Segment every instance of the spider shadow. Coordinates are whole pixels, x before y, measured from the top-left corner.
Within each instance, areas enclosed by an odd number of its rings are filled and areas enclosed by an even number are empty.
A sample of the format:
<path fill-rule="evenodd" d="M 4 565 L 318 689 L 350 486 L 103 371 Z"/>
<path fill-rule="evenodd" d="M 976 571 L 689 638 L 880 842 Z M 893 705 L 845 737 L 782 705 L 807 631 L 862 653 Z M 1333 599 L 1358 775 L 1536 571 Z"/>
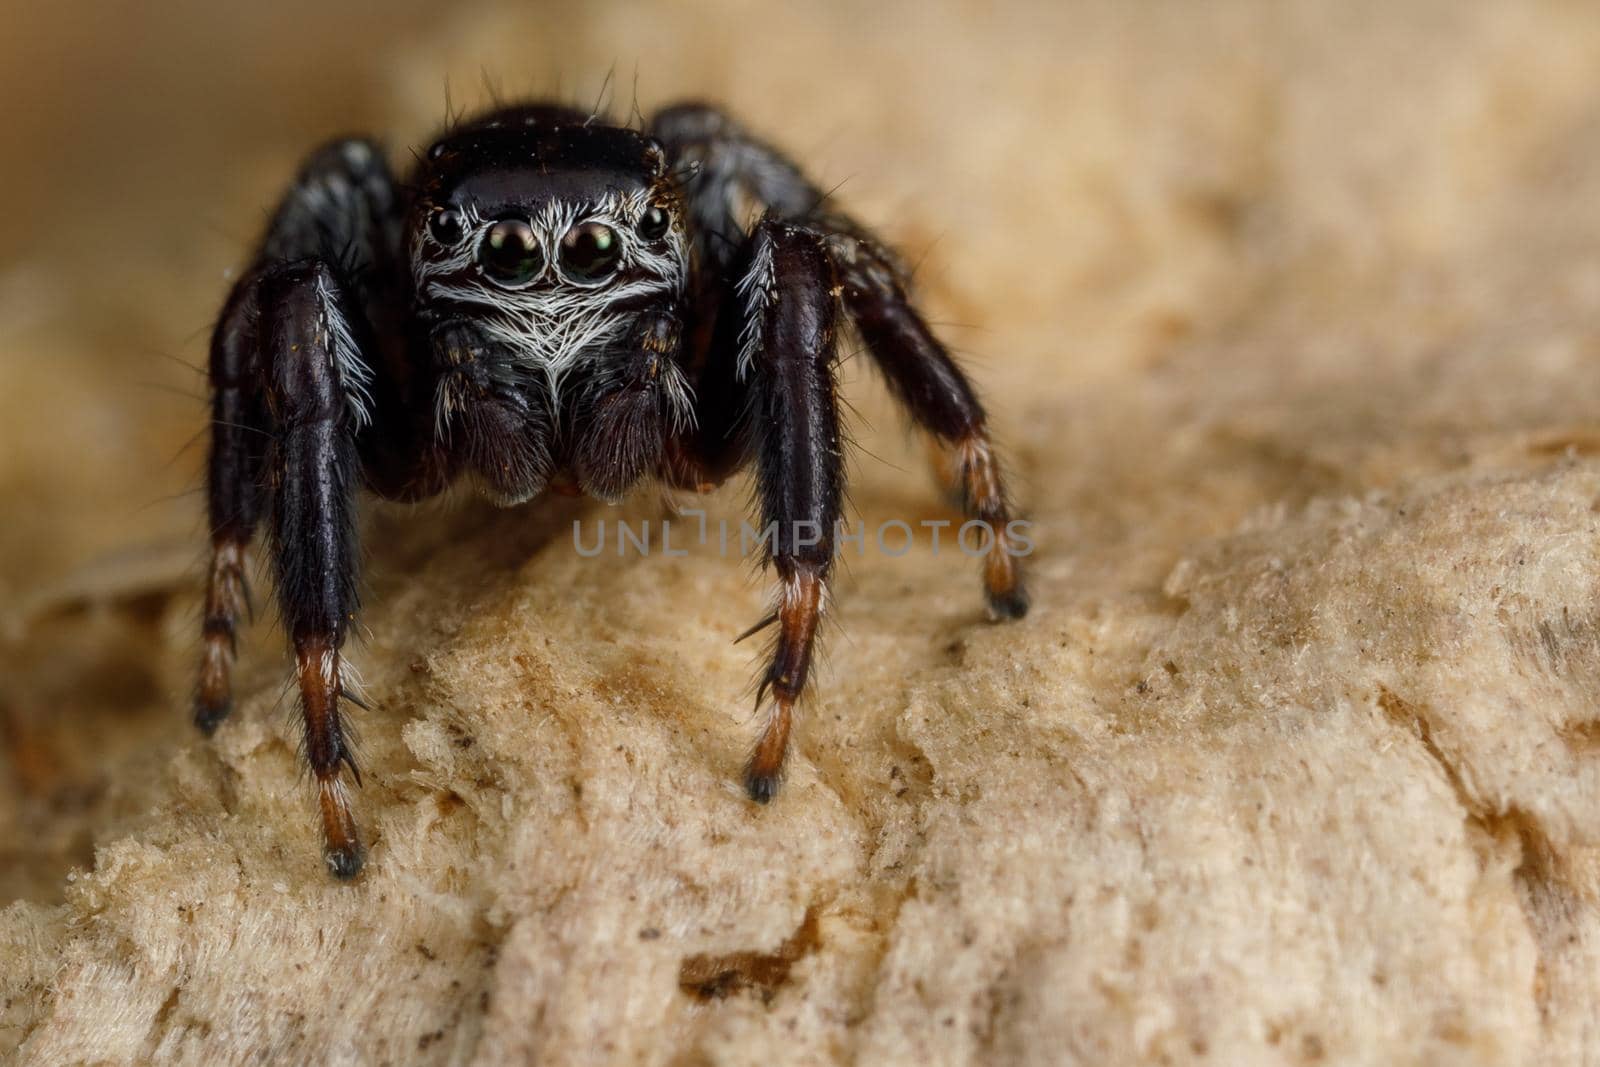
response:
<path fill-rule="evenodd" d="M 381 503 L 371 509 L 362 534 L 374 585 L 390 585 L 424 573 L 458 581 L 470 590 L 500 582 L 554 542 L 562 533 L 599 505 L 592 501 L 548 494 L 514 507 L 501 507 L 458 491 L 441 498 L 412 505 Z"/>

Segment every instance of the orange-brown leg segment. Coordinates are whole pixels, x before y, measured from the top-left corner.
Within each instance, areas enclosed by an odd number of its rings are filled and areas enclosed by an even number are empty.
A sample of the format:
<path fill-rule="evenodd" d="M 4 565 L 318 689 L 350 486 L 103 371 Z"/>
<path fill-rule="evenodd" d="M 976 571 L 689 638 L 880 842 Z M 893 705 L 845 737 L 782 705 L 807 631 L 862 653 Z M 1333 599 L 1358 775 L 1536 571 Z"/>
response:
<path fill-rule="evenodd" d="M 1021 572 L 1024 545 L 1016 535 L 1001 476 L 987 434 L 980 424 L 977 430 L 960 439 L 955 446 L 958 485 L 966 516 L 983 524 L 972 545 L 988 545 L 982 560 L 982 577 L 991 616 L 997 619 L 1020 618 L 1026 614 L 1029 603 Z"/>
<path fill-rule="evenodd" d="M 343 692 L 340 654 L 326 636 L 312 636 L 296 640 L 297 676 L 304 720 L 304 754 L 315 775 L 324 842 L 324 858 L 333 875 L 348 879 L 360 871 L 364 858 L 364 850 L 340 772 L 347 767 L 359 786 L 361 777 L 350 751 L 339 704 Z"/>
<path fill-rule="evenodd" d="M 205 600 L 202 628 L 202 656 L 195 696 L 194 721 L 203 732 L 211 734 L 227 716 L 232 707 L 231 668 L 237 652 L 237 628 L 240 617 L 249 611 L 248 589 L 244 573 L 247 545 L 237 534 L 228 534 L 215 538 Z"/>
<path fill-rule="evenodd" d="M 750 796 L 763 804 L 773 799 L 781 778 L 796 703 L 807 679 L 825 597 L 825 578 L 811 565 L 779 567 L 783 579 L 778 607 L 775 616 L 778 628 L 769 666 L 758 691 L 757 704 L 759 710 L 768 694 L 772 697 L 765 724 L 746 767 L 745 782 Z"/>

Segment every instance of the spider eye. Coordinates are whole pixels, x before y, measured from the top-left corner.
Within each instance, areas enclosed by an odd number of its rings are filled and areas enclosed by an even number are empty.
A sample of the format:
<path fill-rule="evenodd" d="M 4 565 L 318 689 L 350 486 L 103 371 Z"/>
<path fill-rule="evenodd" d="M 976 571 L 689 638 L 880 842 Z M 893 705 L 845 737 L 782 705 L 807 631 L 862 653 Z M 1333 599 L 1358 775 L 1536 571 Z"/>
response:
<path fill-rule="evenodd" d="M 543 270 L 544 260 L 535 232 L 527 221 L 513 219 L 497 221 L 488 229 L 479 250 L 479 260 L 485 271 L 493 278 L 506 284 L 520 284 L 530 281 Z"/>
<path fill-rule="evenodd" d="M 446 246 L 453 246 L 461 240 L 465 231 L 465 224 L 460 213 L 450 209 L 441 209 L 430 216 L 428 223 L 430 233 L 439 244 Z"/>
<path fill-rule="evenodd" d="M 635 226 L 639 235 L 646 240 L 653 241 L 660 239 L 668 230 L 671 220 L 669 213 L 663 206 L 656 204 L 650 204 Z"/>
<path fill-rule="evenodd" d="M 614 272 L 620 264 L 622 249 L 621 243 L 614 229 L 601 223 L 590 221 L 573 226 L 562 238 L 560 248 L 560 262 L 563 273 L 574 280 L 585 281 L 597 280 Z"/>

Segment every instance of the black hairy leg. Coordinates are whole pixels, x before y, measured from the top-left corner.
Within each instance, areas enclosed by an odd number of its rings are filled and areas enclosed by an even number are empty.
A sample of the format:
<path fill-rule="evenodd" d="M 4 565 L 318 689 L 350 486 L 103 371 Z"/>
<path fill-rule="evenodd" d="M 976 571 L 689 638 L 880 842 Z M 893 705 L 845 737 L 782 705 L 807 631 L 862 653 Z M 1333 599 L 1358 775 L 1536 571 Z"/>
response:
<path fill-rule="evenodd" d="M 742 260 L 730 265 L 737 280 L 711 335 L 707 365 L 697 384 L 695 425 L 663 460 L 661 478 L 680 488 L 707 491 L 750 462 L 755 465 L 764 561 L 776 573 L 778 585 L 774 610 L 743 636 L 776 626 L 757 687 L 756 710 L 766 716 L 743 773 L 747 794 L 761 804 L 773 800 L 781 783 L 796 705 L 806 688 L 827 600 L 844 485 L 842 438 L 835 374 L 838 330 L 837 283 L 822 234 L 770 214 L 757 225 Z"/>
<path fill-rule="evenodd" d="M 689 460 L 669 463 L 669 479 L 701 489 L 721 481 L 749 456 L 756 460 L 764 523 L 779 522 L 779 536 L 820 527 L 820 540 L 801 551 L 782 541 L 768 554 L 781 582 L 778 607 L 760 626 L 778 624 L 774 653 L 760 686 L 774 698 L 746 775 L 746 788 L 758 802 L 770 800 L 780 780 L 793 706 L 806 683 L 825 601 L 843 478 L 833 372 L 836 301 L 844 309 L 898 401 L 948 458 L 948 475 L 969 519 L 981 521 L 983 588 L 992 618 L 1015 619 L 1027 614 L 1028 601 L 1005 488 L 981 403 L 969 381 L 910 299 L 905 269 L 864 226 L 828 208 L 825 195 L 788 159 L 713 107 L 685 104 L 658 113 L 650 128 L 692 172 L 687 180 L 699 254 L 722 278 L 708 302 L 716 307 L 707 371 L 698 382 L 700 419 Z M 746 236 L 743 223 L 752 203 L 766 206 L 765 219 Z"/>
<path fill-rule="evenodd" d="M 354 494 L 360 480 L 354 435 L 370 404 L 370 364 L 359 349 L 370 333 L 356 294 L 371 293 L 370 273 L 392 258 L 393 187 L 381 155 L 368 142 L 346 141 L 327 146 L 311 158 L 272 221 L 259 262 L 234 287 L 213 336 L 210 365 L 214 405 L 207 496 L 214 550 L 204 608 L 202 660 L 195 700 L 195 723 L 213 732 L 231 710 L 230 664 L 236 652 L 238 618 L 247 601 L 244 568 L 249 545 L 261 518 L 268 517 L 280 613 L 293 644 L 304 725 L 303 752 L 317 782 L 327 861 L 334 874 L 348 878 L 359 871 L 363 852 L 339 772 L 355 769 L 340 708 L 343 642 L 356 607 L 357 558 L 353 520 Z"/>
<path fill-rule="evenodd" d="M 960 499 L 968 518 L 983 523 L 980 535 L 987 547 L 982 564 L 983 585 L 990 613 L 995 618 L 1022 618 L 1028 610 L 1028 599 L 1003 478 L 988 431 L 986 415 L 969 381 L 908 298 L 902 270 L 875 240 L 846 224 L 832 227 L 828 244 L 841 279 L 843 300 L 873 360 L 882 371 L 891 390 L 919 427 L 931 435 L 943 456 L 939 473 Z"/>
<path fill-rule="evenodd" d="M 208 462 L 209 512 L 212 542 L 202 628 L 203 651 L 194 704 L 194 722 L 204 733 L 212 733 L 231 711 L 231 664 L 237 653 L 238 618 L 248 607 L 246 564 L 248 548 L 259 520 L 263 492 L 262 469 L 269 436 L 264 429 L 258 348 L 258 285 L 253 277 L 233 288 L 212 341 L 209 372 L 212 391 L 213 440 Z"/>
<path fill-rule="evenodd" d="M 267 420 L 261 351 L 259 291 L 262 271 L 267 266 L 317 257 L 333 262 L 371 298 L 373 281 L 393 262 L 396 231 L 394 181 L 376 144 L 351 138 L 331 143 L 312 153 L 275 212 L 254 267 L 232 288 L 212 336 L 209 367 L 212 402 L 212 435 L 207 472 L 207 495 L 212 554 L 202 627 L 203 652 L 194 705 L 194 721 L 205 733 L 213 732 L 232 710 L 231 665 L 237 651 L 238 620 L 248 605 L 246 562 L 266 493 L 264 462 L 272 436 Z"/>
<path fill-rule="evenodd" d="M 353 335 L 350 311 L 330 267 L 314 261 L 269 271 L 261 281 L 261 327 L 267 401 L 273 438 L 268 464 L 272 541 L 279 608 L 293 645 L 304 728 L 303 754 L 316 780 L 323 830 L 326 862 L 334 875 L 347 879 L 360 871 L 364 853 L 340 773 L 346 767 L 360 783 L 340 705 L 346 693 L 342 646 L 357 607 L 357 564 L 354 511 L 358 474 L 354 429 L 363 416 L 357 384 L 359 352 L 340 349 Z"/>
<path fill-rule="evenodd" d="M 745 334 L 735 373 L 750 381 L 753 447 L 767 556 L 780 581 L 774 645 L 758 691 L 758 708 L 769 693 L 772 699 L 767 718 L 744 774 L 748 795 L 763 804 L 775 796 L 782 772 L 795 706 L 809 675 L 833 560 L 834 537 L 841 512 L 843 473 L 840 426 L 834 372 L 837 331 L 833 271 L 821 239 L 814 232 L 769 217 L 757 227 L 742 288 L 746 302 Z"/>

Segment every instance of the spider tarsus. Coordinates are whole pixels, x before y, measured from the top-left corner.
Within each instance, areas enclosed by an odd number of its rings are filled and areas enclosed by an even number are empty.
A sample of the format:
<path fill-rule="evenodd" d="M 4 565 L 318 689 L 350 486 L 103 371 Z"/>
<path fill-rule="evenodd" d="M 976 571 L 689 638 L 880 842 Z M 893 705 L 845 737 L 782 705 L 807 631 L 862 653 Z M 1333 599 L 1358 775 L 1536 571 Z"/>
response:
<path fill-rule="evenodd" d="M 324 843 L 323 855 L 330 873 L 340 880 L 351 880 L 364 868 L 365 852 L 343 785 L 335 775 L 319 779 L 319 805 L 323 823 Z"/>
<path fill-rule="evenodd" d="M 232 646 L 227 635 L 208 630 L 204 639 L 205 647 L 193 707 L 193 722 L 207 736 L 211 735 L 230 714 L 232 705 L 229 665 L 232 659 Z"/>
<path fill-rule="evenodd" d="M 208 625 L 193 706 L 193 718 L 196 726 L 207 735 L 212 734 L 231 711 L 232 705 L 229 667 L 232 659 L 232 646 L 227 635 L 211 631 Z"/>
<path fill-rule="evenodd" d="M 365 851 L 358 842 L 337 846 L 329 845 L 324 847 L 324 860 L 330 873 L 339 881 L 351 881 L 359 875 L 365 866 Z"/>
<path fill-rule="evenodd" d="M 1018 585 L 1006 591 L 986 590 L 986 596 L 990 618 L 995 621 L 1017 620 L 1025 617 L 1029 610 L 1031 601 L 1025 587 Z"/>
<path fill-rule="evenodd" d="M 747 795 L 754 802 L 763 805 L 770 803 L 776 796 L 780 788 L 782 779 L 780 774 L 761 772 L 752 768 L 745 771 L 744 784 Z"/>
<path fill-rule="evenodd" d="M 193 716 L 194 725 L 207 737 L 212 736 L 232 711 L 231 701 L 227 700 L 215 703 L 196 697 Z"/>
<path fill-rule="evenodd" d="M 336 635 L 305 635 L 297 639 L 298 673 L 305 732 L 304 755 L 316 778 L 324 844 L 324 858 L 331 872 L 339 878 L 352 878 L 361 868 L 364 853 L 358 828 L 341 774 L 347 769 L 358 786 L 361 779 L 349 747 L 339 703 L 341 666 Z"/>
<path fill-rule="evenodd" d="M 988 513 L 995 516 L 992 521 L 993 539 L 983 563 L 983 581 L 990 617 L 995 621 L 1020 619 L 1026 615 L 1030 605 L 1020 559 L 1015 556 L 1009 529 L 1009 514 L 999 507 Z"/>
<path fill-rule="evenodd" d="M 776 796 L 781 785 L 792 719 L 792 697 L 780 692 L 775 699 L 765 727 L 745 768 L 744 783 L 747 794 L 754 802 L 765 805 Z"/>

